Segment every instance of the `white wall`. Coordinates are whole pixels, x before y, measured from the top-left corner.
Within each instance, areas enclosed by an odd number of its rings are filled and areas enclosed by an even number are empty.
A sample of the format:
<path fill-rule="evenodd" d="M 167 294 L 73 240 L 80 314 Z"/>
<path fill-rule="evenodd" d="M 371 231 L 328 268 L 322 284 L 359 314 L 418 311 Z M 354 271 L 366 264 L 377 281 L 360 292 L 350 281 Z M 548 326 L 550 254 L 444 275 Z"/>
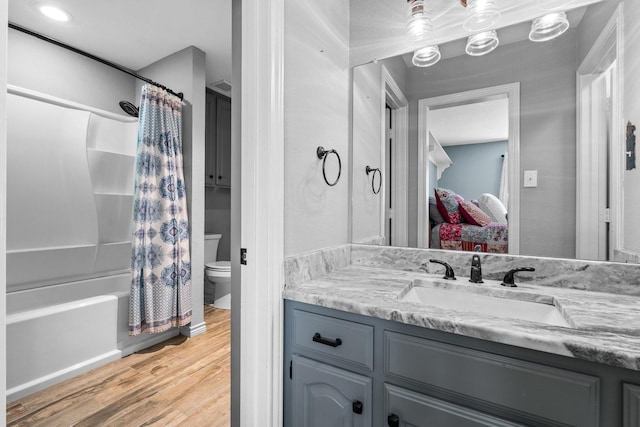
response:
<path fill-rule="evenodd" d="M 138 71 L 143 75 L 170 88 L 175 92 L 183 92 L 185 103 L 183 110 L 183 148 L 184 168 L 190 231 L 192 278 L 192 320 L 190 328 L 183 328 L 183 334 L 190 336 L 204 331 L 204 222 L 205 202 L 204 189 L 205 125 L 206 121 L 205 112 L 206 99 L 205 54 L 199 48 L 189 47 L 156 62 Z M 138 88 L 143 83 L 137 83 Z"/>
<path fill-rule="evenodd" d="M 352 175 L 353 185 L 351 201 L 352 205 L 352 242 L 357 243 L 367 242 L 384 236 L 384 230 L 381 230 L 381 205 L 383 201 L 384 191 L 374 195 L 372 188 L 373 174 L 366 175 L 366 166 L 382 169 L 383 174 L 387 173 L 381 154 L 381 147 L 383 143 L 385 99 L 381 65 L 372 63 L 353 68 L 353 127 Z M 378 185 L 379 179 L 377 175 L 375 185 Z"/>
<path fill-rule="evenodd" d="M 0 175 L 0 318 L 3 319 L 3 325 L 0 329 L 0 408 L 6 408 L 6 302 L 6 261 L 5 257 L 6 249 L 6 185 L 7 177 L 5 172 Z M 0 170 L 6 171 L 6 100 L 6 91 L 2 90 L 0 94 L 0 134 Z M 0 54 L 3 58 L 0 62 L 6 64 L 7 58 L 7 28 L 6 23 L 8 19 L 7 1 L 0 3 L 0 22 L 4 30 L 0 32 Z M 6 67 L 0 67 L 0 87 L 6 87 L 7 81 L 7 71 Z M 5 425 L 6 421 L 6 417 L 0 417 L 0 425 Z"/>
<path fill-rule="evenodd" d="M 117 102 L 126 100 L 138 105 L 140 96 L 135 90 L 135 78 L 113 68 L 18 31 L 10 28 L 8 43 L 8 83 L 100 109 L 124 115 Z"/>
<path fill-rule="evenodd" d="M 351 72 L 349 66 L 349 2 L 338 0 L 315 1 L 307 0 L 286 0 L 285 5 L 285 47 L 284 98 L 285 112 L 285 257 L 322 248 L 348 243 L 348 223 L 349 131 L 349 112 L 350 106 L 349 89 Z M 316 157 L 316 150 L 318 146 L 339 151 L 342 163 L 342 176 L 333 188 L 324 183 L 322 173 L 322 161 Z"/>
<path fill-rule="evenodd" d="M 638 212 L 640 212 L 640 104 L 640 93 L 640 2 L 633 0 L 626 0 L 624 4 L 624 24 L 625 28 L 624 53 L 624 107 L 623 117 L 624 123 L 630 121 L 637 127 L 636 136 L 636 169 L 624 173 L 624 197 L 625 205 L 624 216 L 625 220 L 624 229 L 624 248 L 640 254 L 640 227 L 638 227 Z"/>
<path fill-rule="evenodd" d="M 410 181 L 409 194 L 417 194 L 417 100 L 425 98 L 477 89 L 520 81 L 521 136 L 521 170 L 538 170 L 538 188 L 521 188 L 520 253 L 530 255 L 573 258 L 575 254 L 575 73 L 577 66 L 577 42 L 575 30 L 571 30 L 552 42 L 538 44 L 527 41 L 501 46 L 493 52 L 483 57 L 460 56 L 445 60 L 427 69 L 411 68 L 408 73 L 407 96 L 410 100 L 409 135 L 411 160 L 409 165 Z M 416 244 L 417 207 L 415 198 L 409 197 L 409 203 L 410 246 Z"/>

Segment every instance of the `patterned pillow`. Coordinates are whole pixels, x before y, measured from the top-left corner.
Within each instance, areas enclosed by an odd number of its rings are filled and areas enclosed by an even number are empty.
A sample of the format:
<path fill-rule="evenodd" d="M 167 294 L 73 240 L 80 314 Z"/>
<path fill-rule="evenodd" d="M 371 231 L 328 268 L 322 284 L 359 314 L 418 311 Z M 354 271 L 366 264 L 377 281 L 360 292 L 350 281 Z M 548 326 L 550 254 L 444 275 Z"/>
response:
<path fill-rule="evenodd" d="M 446 222 L 453 224 L 461 223 L 463 219 L 459 211 L 459 205 L 464 199 L 452 191 L 447 189 L 439 188 L 434 189 L 436 201 L 438 209 L 442 215 Z"/>
<path fill-rule="evenodd" d="M 459 203 L 459 209 L 461 213 L 465 220 L 471 224 L 476 225 L 483 227 L 487 225 L 491 222 L 491 218 L 472 202 L 464 201 Z"/>

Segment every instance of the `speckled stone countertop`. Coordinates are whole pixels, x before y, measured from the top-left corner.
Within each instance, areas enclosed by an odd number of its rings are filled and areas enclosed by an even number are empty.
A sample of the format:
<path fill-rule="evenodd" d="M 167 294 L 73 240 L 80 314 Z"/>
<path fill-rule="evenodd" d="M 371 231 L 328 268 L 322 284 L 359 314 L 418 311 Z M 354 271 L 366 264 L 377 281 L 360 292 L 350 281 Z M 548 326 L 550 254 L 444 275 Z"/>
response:
<path fill-rule="evenodd" d="M 640 298 L 636 293 L 637 289 L 620 288 L 614 283 L 610 288 L 600 287 L 595 291 L 589 286 L 575 286 L 576 280 L 565 280 L 565 286 L 538 281 L 534 277 L 527 282 L 520 281 L 527 273 L 517 277 L 518 288 L 500 287 L 500 281 L 485 277 L 485 284 L 473 284 L 468 281 L 468 271 L 457 270 L 458 281 L 442 281 L 442 266 L 416 264 L 418 260 L 424 260 L 429 251 L 401 249 L 402 268 L 397 268 L 388 252 L 383 257 L 387 262 L 371 261 L 385 250 L 348 245 L 337 249 L 285 260 L 286 283 L 283 298 L 320 306 L 447 332 L 561 355 L 634 370 L 640 370 Z M 569 326 L 556 326 L 532 321 L 481 314 L 473 310 L 445 309 L 420 303 L 401 300 L 416 279 L 429 279 L 429 286 L 462 292 L 503 298 L 506 305 L 512 300 L 536 301 L 555 305 Z M 638 266 L 613 265 L 612 269 L 630 275 L 637 281 Z M 456 265 L 458 257 L 468 265 L 471 254 L 455 255 L 450 259 L 438 251 L 438 258 Z M 574 261 L 563 261 L 558 267 L 565 273 L 573 268 L 577 273 L 589 270 L 577 262 L 574 269 L 570 264 Z M 497 263 L 491 264 L 491 255 L 484 254 L 483 259 L 488 263 L 482 270 L 500 270 Z M 519 266 L 534 261 L 525 257 L 515 258 Z M 608 267 L 595 263 L 588 263 L 592 271 Z M 513 260 L 501 257 L 500 261 L 513 268 Z M 416 262 L 409 261 L 412 254 L 416 256 Z M 544 263 L 549 271 L 551 261 Z"/>

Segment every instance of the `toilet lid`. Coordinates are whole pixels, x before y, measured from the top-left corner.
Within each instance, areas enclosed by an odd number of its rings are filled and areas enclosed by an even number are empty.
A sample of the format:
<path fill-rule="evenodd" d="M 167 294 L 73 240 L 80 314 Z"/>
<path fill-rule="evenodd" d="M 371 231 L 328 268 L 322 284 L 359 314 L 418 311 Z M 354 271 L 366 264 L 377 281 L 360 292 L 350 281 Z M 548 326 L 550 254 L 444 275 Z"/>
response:
<path fill-rule="evenodd" d="M 230 261 L 215 261 L 217 262 L 208 263 L 205 265 L 206 269 L 210 270 L 221 271 L 230 271 L 231 265 L 230 266 Z"/>

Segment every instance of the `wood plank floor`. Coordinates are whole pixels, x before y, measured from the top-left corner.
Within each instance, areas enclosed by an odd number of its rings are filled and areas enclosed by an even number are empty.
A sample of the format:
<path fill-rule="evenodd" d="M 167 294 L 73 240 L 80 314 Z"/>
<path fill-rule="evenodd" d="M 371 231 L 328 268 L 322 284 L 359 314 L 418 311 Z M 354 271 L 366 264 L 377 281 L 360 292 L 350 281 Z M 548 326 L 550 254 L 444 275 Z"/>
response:
<path fill-rule="evenodd" d="M 7 405 L 7 426 L 126 426 L 230 426 L 230 311 L 205 306 L 206 333 L 190 339 L 179 336 L 86 373 L 14 402 Z"/>

